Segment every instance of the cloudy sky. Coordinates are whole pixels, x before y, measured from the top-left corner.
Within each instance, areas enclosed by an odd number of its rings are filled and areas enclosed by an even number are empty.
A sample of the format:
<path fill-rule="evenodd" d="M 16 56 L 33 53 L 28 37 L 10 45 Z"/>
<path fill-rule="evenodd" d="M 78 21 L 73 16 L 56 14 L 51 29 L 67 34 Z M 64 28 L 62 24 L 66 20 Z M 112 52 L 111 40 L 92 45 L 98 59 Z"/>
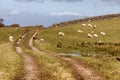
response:
<path fill-rule="evenodd" d="M 51 24 L 56 23 L 64 21 L 77 19 L 90 16 L 95 16 L 109 14 L 120 13 L 120 0 L 0 0 L 0 18 L 3 18 L 6 25 L 8 25 L 12 24 L 17 23 L 21 25 L 35 25 L 42 24 L 46 26 L 53 25 Z"/>

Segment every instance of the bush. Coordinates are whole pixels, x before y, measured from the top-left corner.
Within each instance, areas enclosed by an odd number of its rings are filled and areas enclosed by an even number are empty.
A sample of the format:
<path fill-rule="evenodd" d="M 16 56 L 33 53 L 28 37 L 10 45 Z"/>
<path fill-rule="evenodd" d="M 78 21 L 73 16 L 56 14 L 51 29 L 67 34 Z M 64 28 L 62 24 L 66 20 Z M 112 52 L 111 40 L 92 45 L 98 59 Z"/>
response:
<path fill-rule="evenodd" d="M 0 27 L 4 27 L 5 25 L 1 23 L 0 22 Z"/>
<path fill-rule="evenodd" d="M 19 24 L 13 24 L 9 27 L 20 27 Z"/>

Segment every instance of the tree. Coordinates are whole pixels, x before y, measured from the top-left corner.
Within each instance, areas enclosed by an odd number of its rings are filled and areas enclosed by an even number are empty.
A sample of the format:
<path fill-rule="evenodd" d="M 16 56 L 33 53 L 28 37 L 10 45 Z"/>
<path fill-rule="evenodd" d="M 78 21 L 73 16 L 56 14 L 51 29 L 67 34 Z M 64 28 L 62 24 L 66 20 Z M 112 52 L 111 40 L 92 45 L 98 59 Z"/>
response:
<path fill-rule="evenodd" d="M 0 27 L 4 27 L 5 25 L 1 23 L 0 22 Z"/>
<path fill-rule="evenodd" d="M 19 24 L 13 24 L 9 27 L 20 27 Z"/>
<path fill-rule="evenodd" d="M 0 18 L 0 27 L 4 27 L 6 25 L 3 24 L 4 20 L 5 19 Z"/>

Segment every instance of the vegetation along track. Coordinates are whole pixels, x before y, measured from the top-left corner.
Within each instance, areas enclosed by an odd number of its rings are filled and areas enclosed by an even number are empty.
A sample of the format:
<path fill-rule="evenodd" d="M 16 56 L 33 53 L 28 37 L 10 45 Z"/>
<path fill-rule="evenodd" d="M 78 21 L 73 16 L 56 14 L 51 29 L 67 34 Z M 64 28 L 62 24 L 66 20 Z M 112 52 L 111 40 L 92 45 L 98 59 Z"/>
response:
<path fill-rule="evenodd" d="M 25 32 L 21 37 L 21 39 L 20 37 L 16 43 L 16 51 L 23 57 L 24 63 L 25 76 L 24 76 L 23 80 L 41 80 L 40 75 L 40 73 L 38 69 L 39 69 L 37 64 L 36 63 L 35 59 L 34 58 L 34 57 L 29 54 L 25 53 L 22 49 L 20 45 L 21 45 L 21 42 L 23 39 L 27 34 L 27 32 Z"/>
<path fill-rule="evenodd" d="M 71 57 L 61 56 L 56 55 L 52 54 L 48 56 L 53 56 L 60 59 L 65 62 L 66 62 L 69 67 L 70 65 L 73 70 L 73 72 L 75 76 L 78 80 L 105 80 L 103 77 L 96 72 L 85 65 L 80 61 Z M 46 52 L 41 51 L 37 48 L 34 46 L 33 45 L 33 37 L 36 36 L 39 30 L 37 30 L 33 35 L 29 41 L 29 46 L 35 51 L 37 51 L 42 53 L 46 53 L 47 54 Z"/>

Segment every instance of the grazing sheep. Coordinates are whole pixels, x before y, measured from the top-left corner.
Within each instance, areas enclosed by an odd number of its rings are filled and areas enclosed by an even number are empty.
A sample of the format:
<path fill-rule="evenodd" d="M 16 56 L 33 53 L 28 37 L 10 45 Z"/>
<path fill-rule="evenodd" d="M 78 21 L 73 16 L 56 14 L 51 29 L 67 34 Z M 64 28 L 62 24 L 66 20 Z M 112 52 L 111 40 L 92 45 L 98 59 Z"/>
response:
<path fill-rule="evenodd" d="M 43 37 L 41 40 L 40 38 L 40 42 L 44 42 L 44 41 Z"/>
<path fill-rule="evenodd" d="M 94 25 L 93 28 L 97 28 L 97 25 Z"/>
<path fill-rule="evenodd" d="M 99 33 L 102 35 L 106 35 L 106 33 L 102 32 Z"/>
<path fill-rule="evenodd" d="M 13 36 L 9 36 L 9 41 L 11 42 L 15 41 L 13 39 Z"/>
<path fill-rule="evenodd" d="M 88 26 L 86 24 L 82 24 L 82 26 Z"/>
<path fill-rule="evenodd" d="M 88 27 L 93 27 L 92 24 L 88 24 Z"/>
<path fill-rule="evenodd" d="M 88 32 L 88 37 L 91 38 L 93 38 L 93 36 L 89 33 Z"/>
<path fill-rule="evenodd" d="M 77 30 L 77 32 L 82 33 L 85 31 L 79 30 Z"/>
<path fill-rule="evenodd" d="M 57 33 L 60 35 L 58 36 L 63 36 L 64 38 L 65 34 L 62 32 Z"/>
<path fill-rule="evenodd" d="M 19 39 L 22 39 L 24 37 L 20 36 Z"/>
<path fill-rule="evenodd" d="M 94 37 L 98 37 L 98 35 L 97 34 L 93 34 Z"/>
<path fill-rule="evenodd" d="M 98 43 L 102 43 L 103 42 L 99 40 Z"/>
<path fill-rule="evenodd" d="M 34 40 L 38 38 L 34 36 L 33 39 Z"/>
<path fill-rule="evenodd" d="M 119 61 L 120 61 L 120 57 L 115 58 Z"/>
<path fill-rule="evenodd" d="M 92 20 L 88 20 L 89 24 L 91 21 Z"/>

